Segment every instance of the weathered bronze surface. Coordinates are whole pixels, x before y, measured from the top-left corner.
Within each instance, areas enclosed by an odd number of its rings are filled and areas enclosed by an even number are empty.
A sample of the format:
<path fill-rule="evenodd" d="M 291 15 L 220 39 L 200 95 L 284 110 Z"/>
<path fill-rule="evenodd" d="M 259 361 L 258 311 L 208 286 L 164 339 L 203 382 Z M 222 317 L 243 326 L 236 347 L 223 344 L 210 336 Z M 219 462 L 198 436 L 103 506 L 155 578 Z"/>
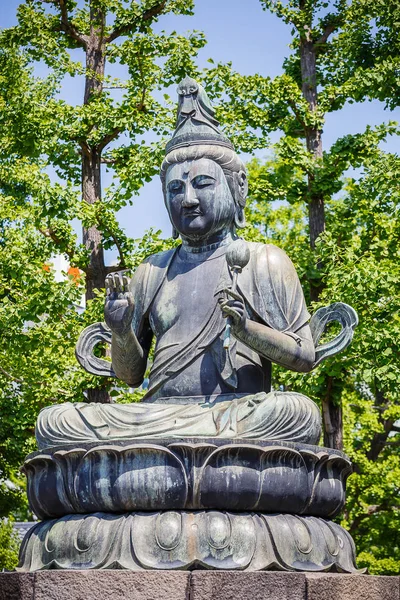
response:
<path fill-rule="evenodd" d="M 44 521 L 30 530 L 27 535 L 22 570 L 63 569 L 127 569 L 134 570 L 157 569 L 191 569 L 196 568 L 240 570 L 327 571 L 332 569 L 342 572 L 356 572 L 354 544 L 349 534 L 337 524 L 317 517 L 300 517 L 286 514 L 236 513 L 213 511 L 188 512 L 184 511 L 168 511 L 159 513 L 131 513 L 117 514 L 95 513 L 88 515 L 69 515 L 60 519 Z"/>
<path fill-rule="evenodd" d="M 311 445 L 269 441 L 211 440 L 192 439 L 187 441 L 149 439 L 133 442 L 81 444 L 77 447 L 65 446 L 32 454 L 26 460 L 23 468 L 28 480 L 27 489 L 31 507 L 39 518 L 44 519 L 60 517 L 66 514 L 79 513 L 163 510 L 192 510 L 209 509 L 292 513 L 300 515 L 310 515 L 333 518 L 344 506 L 346 480 L 351 471 L 351 463 L 343 453 Z"/>
<path fill-rule="evenodd" d="M 354 548 L 350 535 L 330 520 L 344 505 L 346 479 L 352 468 L 344 454 L 316 447 L 322 430 L 318 405 L 300 393 L 271 390 L 271 363 L 304 373 L 350 344 L 358 317 L 352 308 L 340 302 L 321 309 L 310 319 L 296 270 L 287 255 L 275 245 L 245 242 L 237 236 L 243 224 L 248 182 L 244 165 L 220 130 L 204 89 L 189 77 L 180 83 L 177 125 L 161 168 L 164 199 L 179 247 L 148 257 L 129 280 L 124 273 L 108 276 L 104 323 L 93 324 L 82 333 L 76 352 L 79 363 L 91 373 L 118 378 L 135 388 L 143 383 L 152 342 L 156 342 L 144 401 L 127 405 L 63 404 L 45 408 L 39 415 L 36 432 L 40 452 L 30 456 L 25 463 L 31 506 L 44 521 L 30 531 L 21 551 L 20 570 L 109 568 L 146 569 L 334 570 L 356 572 Z M 339 321 L 342 331 L 326 344 L 317 345 L 328 322 Z M 93 355 L 96 343 L 111 342 L 112 364 Z"/>
<path fill-rule="evenodd" d="M 69 410 L 68 415 L 58 407 L 47 410 L 39 419 L 38 438 L 40 446 L 82 439 L 112 439 L 160 436 L 170 431 L 173 436 L 258 437 L 317 443 L 320 433 L 320 418 L 307 399 L 294 405 L 291 397 L 281 398 L 279 407 L 272 409 L 277 396 L 255 396 L 271 391 L 271 362 L 277 363 L 295 371 L 309 371 L 324 358 L 342 350 L 351 340 L 357 317 L 351 308 L 340 303 L 319 312 L 311 323 L 298 277 L 290 259 L 277 246 L 246 242 L 237 237 L 237 231 L 243 226 L 247 187 L 246 169 L 229 142 L 219 131 L 213 110 L 203 89 L 188 77 L 178 87 L 179 101 L 177 126 L 161 168 L 164 199 L 174 230 L 183 242 L 178 248 L 149 257 L 139 267 L 130 281 L 123 273 L 107 277 L 106 325 L 93 326 L 83 334 L 77 349 L 78 361 L 92 373 L 115 376 L 134 387 L 142 384 L 152 339 L 156 340 L 147 393 L 141 406 L 100 408 L 93 405 Z M 112 365 L 93 356 L 93 344 L 107 337 L 105 326 L 109 328 L 112 353 Z M 334 318 L 343 325 L 340 335 L 322 348 L 315 348 L 326 324 Z M 168 408 L 145 407 L 148 403 L 169 404 Z M 248 403 L 253 395 L 257 410 L 248 411 Z M 73 424 L 69 433 L 61 424 L 66 422 Z"/>

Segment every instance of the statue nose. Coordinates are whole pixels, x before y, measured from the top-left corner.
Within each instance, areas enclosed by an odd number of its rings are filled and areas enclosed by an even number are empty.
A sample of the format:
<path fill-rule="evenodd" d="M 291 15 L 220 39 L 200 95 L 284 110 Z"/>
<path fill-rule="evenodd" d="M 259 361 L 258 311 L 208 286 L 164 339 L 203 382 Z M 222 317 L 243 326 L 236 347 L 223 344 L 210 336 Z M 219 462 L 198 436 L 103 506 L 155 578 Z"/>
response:
<path fill-rule="evenodd" d="M 198 205 L 199 201 L 196 197 L 196 193 L 194 189 L 191 185 L 186 186 L 186 190 L 182 203 L 182 207 L 187 208 L 194 207 Z"/>

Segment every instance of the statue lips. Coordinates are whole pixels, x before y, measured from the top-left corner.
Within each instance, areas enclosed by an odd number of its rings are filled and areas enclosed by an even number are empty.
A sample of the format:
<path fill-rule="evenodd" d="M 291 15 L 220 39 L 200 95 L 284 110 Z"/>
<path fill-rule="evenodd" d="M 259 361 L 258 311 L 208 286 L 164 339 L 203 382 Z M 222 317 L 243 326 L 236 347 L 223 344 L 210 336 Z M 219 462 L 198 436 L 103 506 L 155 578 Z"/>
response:
<path fill-rule="evenodd" d="M 202 215 L 202 211 L 198 209 L 183 209 L 183 216 L 186 217 L 195 217 L 200 216 Z"/>

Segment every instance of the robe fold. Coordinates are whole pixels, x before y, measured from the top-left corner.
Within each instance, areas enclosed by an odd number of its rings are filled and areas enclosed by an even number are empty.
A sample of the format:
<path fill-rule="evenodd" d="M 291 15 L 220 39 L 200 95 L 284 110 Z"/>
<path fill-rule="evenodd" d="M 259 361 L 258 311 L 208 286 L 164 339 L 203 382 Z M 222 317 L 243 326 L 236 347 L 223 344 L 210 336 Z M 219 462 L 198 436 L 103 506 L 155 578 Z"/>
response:
<path fill-rule="evenodd" d="M 284 251 L 273 245 L 249 242 L 250 260 L 238 277 L 238 292 L 243 296 L 249 318 L 283 333 L 294 334 L 304 326 L 310 318 L 299 279 L 292 263 Z M 226 382 L 235 381 L 234 364 L 236 347 L 232 348 L 229 356 L 218 342 L 224 330 L 226 322 L 218 305 L 218 300 L 224 289 L 231 286 L 232 276 L 225 260 L 223 265 L 216 289 L 213 291 L 215 302 L 205 320 L 197 330 L 188 332 L 187 339 L 163 349 L 162 358 L 158 358 L 157 347 L 150 375 L 149 389 L 143 401 L 150 400 L 152 395 L 171 377 L 182 371 L 208 348 L 212 349 L 214 360 Z M 144 325 L 148 320 L 152 304 L 165 280 L 169 268 L 180 248 L 177 248 L 148 257 L 139 267 L 132 278 L 130 289 L 133 295 L 135 306 L 133 318 L 133 328 L 137 337 L 141 338 Z"/>

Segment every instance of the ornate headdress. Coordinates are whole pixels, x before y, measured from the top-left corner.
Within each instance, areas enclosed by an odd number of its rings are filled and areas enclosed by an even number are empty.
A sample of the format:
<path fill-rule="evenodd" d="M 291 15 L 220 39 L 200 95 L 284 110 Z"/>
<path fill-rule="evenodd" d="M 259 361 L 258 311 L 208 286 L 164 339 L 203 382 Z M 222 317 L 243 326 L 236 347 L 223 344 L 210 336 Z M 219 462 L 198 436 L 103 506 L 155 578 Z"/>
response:
<path fill-rule="evenodd" d="M 180 83 L 177 90 L 178 94 L 178 107 L 176 127 L 175 131 L 171 139 L 166 146 L 166 154 L 180 148 L 195 145 L 214 145 L 221 146 L 234 150 L 233 146 L 226 136 L 222 134 L 218 128 L 219 124 L 215 117 L 215 112 L 204 89 L 196 81 L 189 77 L 185 77 Z"/>

